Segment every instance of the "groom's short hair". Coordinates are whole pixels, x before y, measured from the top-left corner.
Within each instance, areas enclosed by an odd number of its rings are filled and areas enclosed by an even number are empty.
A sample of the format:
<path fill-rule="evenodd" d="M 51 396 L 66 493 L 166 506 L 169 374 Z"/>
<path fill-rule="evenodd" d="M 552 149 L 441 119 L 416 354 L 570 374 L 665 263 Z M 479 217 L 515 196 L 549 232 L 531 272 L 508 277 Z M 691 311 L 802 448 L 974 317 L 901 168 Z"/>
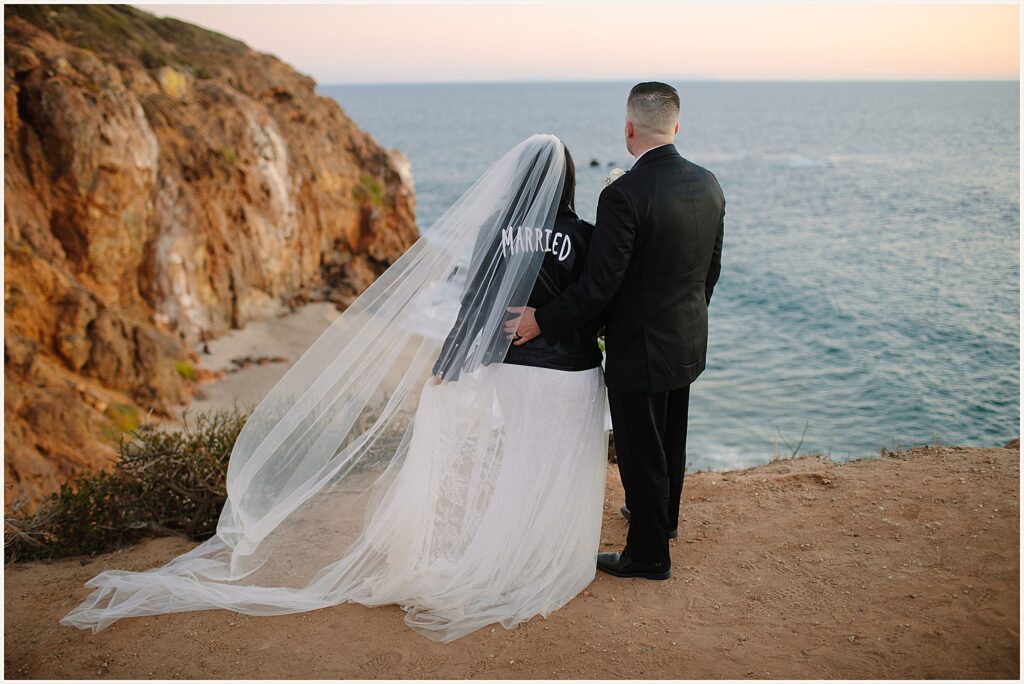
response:
<path fill-rule="evenodd" d="M 641 129 L 643 133 L 659 135 L 672 135 L 680 113 L 680 101 L 678 93 L 674 87 L 660 82 L 644 82 L 636 84 L 631 90 L 627 100 L 627 113 L 634 126 Z"/>

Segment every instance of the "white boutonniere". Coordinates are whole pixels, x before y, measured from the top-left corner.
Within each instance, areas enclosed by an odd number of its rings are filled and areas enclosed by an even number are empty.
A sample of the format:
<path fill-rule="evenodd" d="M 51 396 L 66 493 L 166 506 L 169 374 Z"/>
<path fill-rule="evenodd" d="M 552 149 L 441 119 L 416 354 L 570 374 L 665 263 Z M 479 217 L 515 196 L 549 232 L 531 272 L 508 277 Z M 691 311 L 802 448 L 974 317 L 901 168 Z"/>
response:
<path fill-rule="evenodd" d="M 605 186 L 610 186 L 613 182 L 626 173 L 623 169 L 616 167 L 610 171 L 608 176 L 605 181 Z"/>

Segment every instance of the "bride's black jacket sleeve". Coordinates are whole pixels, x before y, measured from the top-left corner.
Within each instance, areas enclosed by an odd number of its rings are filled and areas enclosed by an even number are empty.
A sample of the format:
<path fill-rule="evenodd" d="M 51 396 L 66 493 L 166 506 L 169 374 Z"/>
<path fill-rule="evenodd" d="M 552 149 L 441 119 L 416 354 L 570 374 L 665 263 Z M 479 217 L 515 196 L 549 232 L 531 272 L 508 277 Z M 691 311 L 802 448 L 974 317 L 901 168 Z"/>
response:
<path fill-rule="evenodd" d="M 506 267 L 506 261 L 501 255 L 500 249 L 501 231 L 497 229 L 489 239 L 481 232 L 474 247 L 468 282 L 460 302 L 460 310 L 455 322 L 444 342 L 440 353 L 432 369 L 432 374 L 447 380 L 457 380 L 460 372 L 465 363 L 468 351 L 483 325 L 482 301 L 491 283 L 500 282 Z"/>

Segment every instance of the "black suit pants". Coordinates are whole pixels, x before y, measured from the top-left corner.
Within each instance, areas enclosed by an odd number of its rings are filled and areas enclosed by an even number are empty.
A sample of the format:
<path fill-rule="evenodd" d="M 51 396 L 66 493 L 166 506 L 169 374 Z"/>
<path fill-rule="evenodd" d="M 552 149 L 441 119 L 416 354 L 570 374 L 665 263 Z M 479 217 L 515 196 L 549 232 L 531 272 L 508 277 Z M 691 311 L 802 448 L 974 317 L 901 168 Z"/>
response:
<path fill-rule="evenodd" d="M 636 560 L 653 563 L 670 562 L 667 531 L 677 528 L 684 473 L 689 395 L 689 385 L 672 391 L 652 394 L 625 392 L 607 389 L 618 466 L 630 514 L 626 550 Z"/>

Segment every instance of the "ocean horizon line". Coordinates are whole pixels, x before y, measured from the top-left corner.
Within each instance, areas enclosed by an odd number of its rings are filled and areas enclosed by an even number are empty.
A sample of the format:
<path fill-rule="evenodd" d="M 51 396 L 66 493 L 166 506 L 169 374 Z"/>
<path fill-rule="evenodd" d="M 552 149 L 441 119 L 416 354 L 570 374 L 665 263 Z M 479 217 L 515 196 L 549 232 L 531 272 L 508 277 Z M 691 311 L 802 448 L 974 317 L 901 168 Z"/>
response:
<path fill-rule="evenodd" d="M 674 79 L 661 77 L 667 82 L 684 83 L 773 84 L 848 84 L 919 83 L 952 84 L 987 83 L 1021 83 L 1019 78 L 952 79 L 930 78 L 913 79 L 905 78 L 882 79 L 878 78 L 864 79 L 727 79 L 690 77 Z M 515 85 L 611 84 L 633 84 L 639 81 L 624 79 L 574 79 L 522 80 L 461 80 L 439 81 L 375 81 L 353 82 L 318 82 L 317 87 L 400 86 Z"/>

